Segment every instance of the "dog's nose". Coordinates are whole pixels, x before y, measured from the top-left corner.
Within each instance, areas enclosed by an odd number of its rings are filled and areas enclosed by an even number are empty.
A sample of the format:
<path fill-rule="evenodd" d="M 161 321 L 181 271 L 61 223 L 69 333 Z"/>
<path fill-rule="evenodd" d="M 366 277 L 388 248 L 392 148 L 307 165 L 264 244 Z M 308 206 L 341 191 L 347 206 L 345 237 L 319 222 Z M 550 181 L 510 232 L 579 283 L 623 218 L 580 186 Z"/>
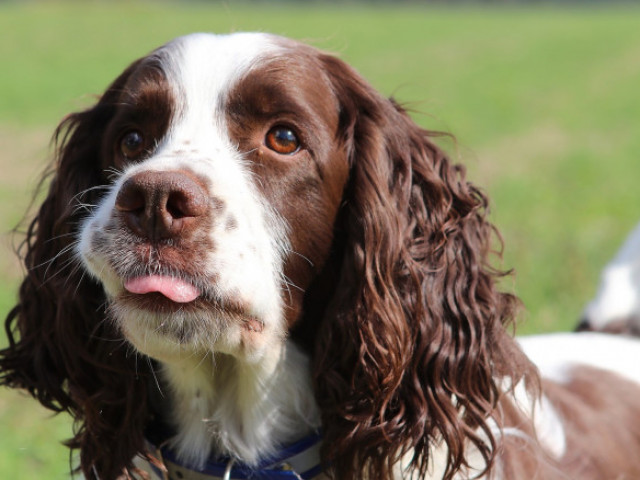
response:
<path fill-rule="evenodd" d="M 182 172 L 171 171 L 167 172 L 147 171 L 136 174 L 124 182 L 116 198 L 115 208 L 119 211 L 125 224 L 132 232 L 153 242 L 176 238 L 193 229 L 197 222 L 208 210 L 209 199 L 203 185 L 194 178 Z"/>

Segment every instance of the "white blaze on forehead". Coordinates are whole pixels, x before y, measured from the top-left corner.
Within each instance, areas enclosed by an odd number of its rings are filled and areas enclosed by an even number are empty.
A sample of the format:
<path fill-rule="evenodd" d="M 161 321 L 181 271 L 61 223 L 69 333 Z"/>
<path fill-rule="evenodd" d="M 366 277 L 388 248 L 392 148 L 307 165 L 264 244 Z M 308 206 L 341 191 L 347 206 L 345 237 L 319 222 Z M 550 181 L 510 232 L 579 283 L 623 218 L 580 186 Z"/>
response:
<path fill-rule="evenodd" d="M 163 60 L 163 66 L 170 82 L 179 91 L 175 92 L 184 111 L 178 113 L 173 123 L 186 121 L 182 128 L 189 126 L 190 134 L 214 121 L 221 127 L 220 122 L 224 122 L 224 97 L 238 80 L 252 68 L 259 64 L 261 59 L 279 50 L 275 37 L 269 35 L 256 33 L 240 33 L 228 35 L 194 34 L 178 38 L 158 51 Z"/>
<path fill-rule="evenodd" d="M 239 152 L 234 141 L 230 138 L 226 118 L 226 102 L 233 87 L 253 69 L 280 50 L 276 38 L 265 34 L 241 33 L 229 35 L 194 34 L 176 39 L 158 52 L 169 83 L 173 89 L 177 107 L 166 137 L 156 153 L 153 168 L 173 168 L 184 166 L 206 179 L 212 197 L 223 203 L 223 215 L 227 215 L 234 227 L 231 231 L 226 230 L 224 221 L 215 217 L 211 237 L 216 248 L 208 261 L 211 271 L 217 278 L 217 286 L 220 290 L 240 295 L 240 300 L 250 304 L 254 314 L 266 324 L 283 328 L 280 283 L 283 252 L 286 248 L 286 226 L 259 191 L 257 181 L 248 168 L 245 152 Z"/>

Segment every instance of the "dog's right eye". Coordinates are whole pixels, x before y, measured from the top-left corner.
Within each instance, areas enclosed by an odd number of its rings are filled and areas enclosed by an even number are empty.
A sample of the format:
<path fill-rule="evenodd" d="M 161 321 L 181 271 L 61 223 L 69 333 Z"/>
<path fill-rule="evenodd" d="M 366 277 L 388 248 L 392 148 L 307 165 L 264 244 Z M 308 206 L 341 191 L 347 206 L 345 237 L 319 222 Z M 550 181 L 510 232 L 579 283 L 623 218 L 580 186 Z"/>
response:
<path fill-rule="evenodd" d="M 128 159 L 134 159 L 140 156 L 145 151 L 145 144 L 144 137 L 140 131 L 134 130 L 126 132 L 121 138 L 120 143 L 120 150 L 123 156 Z"/>
<path fill-rule="evenodd" d="M 268 131 L 265 140 L 266 146 L 273 151 L 282 155 L 291 155 L 297 152 L 300 148 L 300 142 L 295 132 L 290 128 L 283 126 L 275 126 Z"/>

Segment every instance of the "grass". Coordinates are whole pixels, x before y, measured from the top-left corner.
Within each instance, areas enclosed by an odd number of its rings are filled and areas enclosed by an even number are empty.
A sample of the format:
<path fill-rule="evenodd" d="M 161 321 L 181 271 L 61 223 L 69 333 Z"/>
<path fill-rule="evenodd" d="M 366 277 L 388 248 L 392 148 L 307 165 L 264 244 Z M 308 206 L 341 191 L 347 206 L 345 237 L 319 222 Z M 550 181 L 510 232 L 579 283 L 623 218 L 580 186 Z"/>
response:
<path fill-rule="evenodd" d="M 6 232 L 20 219 L 45 161 L 49 137 L 59 119 L 68 112 L 88 105 L 129 62 L 176 35 L 194 31 L 264 30 L 299 38 L 340 54 L 381 90 L 416 109 L 415 119 L 426 128 L 453 132 L 458 139 L 452 153 L 468 166 L 470 178 L 485 188 L 492 200 L 492 218 L 502 232 L 506 244 L 504 265 L 517 271 L 513 287 L 528 308 L 518 332 L 525 333 L 571 329 L 597 285 L 599 271 L 640 217 L 640 192 L 636 186 L 640 173 L 640 10 L 628 7 L 615 9 L 533 9 L 483 8 L 433 9 L 415 7 L 299 6 L 279 3 L 277 7 L 184 3 L 54 3 L 0 3 L 0 57 L 3 61 L 0 89 L 0 223 Z M 53 420 L 33 402 L 16 392 L 0 391 L 0 478 L 66 478 L 68 470 L 68 452 L 57 443 L 69 436 L 70 422 L 62 416 Z M 21 271 L 7 247 L 0 256 L 0 311 L 4 314 L 12 305 Z"/>

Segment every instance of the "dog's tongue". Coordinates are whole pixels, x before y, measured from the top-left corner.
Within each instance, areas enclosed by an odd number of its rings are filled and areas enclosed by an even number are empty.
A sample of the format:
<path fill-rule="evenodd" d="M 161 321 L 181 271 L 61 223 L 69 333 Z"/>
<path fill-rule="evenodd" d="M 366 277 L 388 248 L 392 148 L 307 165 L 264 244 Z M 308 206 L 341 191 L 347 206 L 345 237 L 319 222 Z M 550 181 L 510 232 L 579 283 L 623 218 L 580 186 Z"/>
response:
<path fill-rule="evenodd" d="M 136 294 L 145 294 L 154 292 L 158 292 L 174 302 L 181 303 L 187 303 L 193 301 L 200 295 L 200 291 L 194 286 L 180 279 L 166 276 L 152 275 L 150 276 L 138 277 L 127 280 L 124 285 L 125 289 L 131 293 Z"/>

